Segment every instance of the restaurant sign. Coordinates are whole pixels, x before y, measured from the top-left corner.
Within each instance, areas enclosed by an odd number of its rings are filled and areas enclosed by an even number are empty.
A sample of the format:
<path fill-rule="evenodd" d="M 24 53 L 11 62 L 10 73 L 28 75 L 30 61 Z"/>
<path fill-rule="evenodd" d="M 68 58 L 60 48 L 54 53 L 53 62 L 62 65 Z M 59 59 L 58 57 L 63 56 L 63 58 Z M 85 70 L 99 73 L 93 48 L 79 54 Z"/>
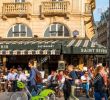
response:
<path fill-rule="evenodd" d="M 9 44 L 0 44 L 0 50 L 17 50 L 15 49 L 20 50 L 28 50 L 32 49 L 30 50 L 43 49 L 60 49 L 61 46 L 58 44 L 56 43 L 52 44 L 54 43 L 50 43 L 46 44 L 48 43 L 44 43 L 40 44 L 42 43 L 38 43 L 30 44 L 32 43 L 24 44 L 26 43 L 21 44 L 17 43 L 11 43 Z"/>
<path fill-rule="evenodd" d="M 73 51 L 74 53 L 81 54 L 107 54 L 107 49 L 105 48 L 74 48 Z"/>

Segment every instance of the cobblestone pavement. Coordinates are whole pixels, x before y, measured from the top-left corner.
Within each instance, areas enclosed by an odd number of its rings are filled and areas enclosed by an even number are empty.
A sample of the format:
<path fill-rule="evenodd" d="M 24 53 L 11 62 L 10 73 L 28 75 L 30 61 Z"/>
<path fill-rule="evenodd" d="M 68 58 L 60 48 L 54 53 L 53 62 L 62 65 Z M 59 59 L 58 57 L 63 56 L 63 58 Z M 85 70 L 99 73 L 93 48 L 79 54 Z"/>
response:
<path fill-rule="evenodd" d="M 12 93 L 4 92 L 6 93 L 0 93 L 0 100 L 9 100 L 10 96 L 11 98 Z M 79 100 L 95 100 L 91 98 L 89 99 L 88 99 L 84 97 L 80 97 Z M 62 98 L 57 98 L 57 100 L 64 100 L 63 96 Z"/>

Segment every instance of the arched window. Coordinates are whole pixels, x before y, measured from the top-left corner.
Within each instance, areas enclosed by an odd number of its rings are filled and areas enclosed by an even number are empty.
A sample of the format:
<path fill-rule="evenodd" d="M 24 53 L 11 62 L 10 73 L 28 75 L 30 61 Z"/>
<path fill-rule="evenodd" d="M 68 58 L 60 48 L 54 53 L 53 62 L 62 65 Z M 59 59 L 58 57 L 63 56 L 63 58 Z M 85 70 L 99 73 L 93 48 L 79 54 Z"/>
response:
<path fill-rule="evenodd" d="M 19 37 L 17 38 L 21 37 L 19 38 L 24 37 L 32 37 L 32 32 L 30 28 L 23 24 L 16 24 L 12 26 L 8 33 L 7 37 Z"/>
<path fill-rule="evenodd" d="M 69 37 L 69 32 L 67 28 L 62 24 L 58 23 L 53 23 L 55 24 L 52 24 L 47 28 L 45 32 L 44 37 Z"/>

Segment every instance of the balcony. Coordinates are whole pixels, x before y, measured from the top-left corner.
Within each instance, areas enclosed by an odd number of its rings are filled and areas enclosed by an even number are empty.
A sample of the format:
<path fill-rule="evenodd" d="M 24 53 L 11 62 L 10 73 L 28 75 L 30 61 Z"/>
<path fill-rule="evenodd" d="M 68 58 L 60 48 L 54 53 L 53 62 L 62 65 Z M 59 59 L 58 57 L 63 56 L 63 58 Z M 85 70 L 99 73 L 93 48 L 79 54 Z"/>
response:
<path fill-rule="evenodd" d="M 20 17 L 23 16 L 21 17 L 31 15 L 31 7 L 32 9 L 31 5 L 32 7 L 31 3 L 27 2 L 22 2 L 24 3 L 3 3 L 3 7 L 2 12 L 3 10 L 3 16 L 4 16 L 8 17 L 6 16 L 11 17 Z"/>
<path fill-rule="evenodd" d="M 70 5 L 69 1 L 47 1 L 49 2 L 45 1 L 46 2 L 42 2 L 42 4 L 41 9 L 42 7 L 41 12 L 43 15 L 47 15 L 48 17 L 48 15 L 52 16 L 57 15 L 61 16 L 62 15 L 67 15 L 67 14 L 69 11 L 69 3 Z"/>

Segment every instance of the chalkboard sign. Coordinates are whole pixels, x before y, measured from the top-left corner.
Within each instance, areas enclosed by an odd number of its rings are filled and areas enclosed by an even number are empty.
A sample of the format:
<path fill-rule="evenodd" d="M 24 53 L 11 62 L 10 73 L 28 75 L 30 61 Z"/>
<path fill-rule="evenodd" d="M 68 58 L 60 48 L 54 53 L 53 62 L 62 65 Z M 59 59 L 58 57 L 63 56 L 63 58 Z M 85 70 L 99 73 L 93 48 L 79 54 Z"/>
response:
<path fill-rule="evenodd" d="M 58 70 L 65 70 L 65 61 L 59 61 L 58 64 Z"/>

